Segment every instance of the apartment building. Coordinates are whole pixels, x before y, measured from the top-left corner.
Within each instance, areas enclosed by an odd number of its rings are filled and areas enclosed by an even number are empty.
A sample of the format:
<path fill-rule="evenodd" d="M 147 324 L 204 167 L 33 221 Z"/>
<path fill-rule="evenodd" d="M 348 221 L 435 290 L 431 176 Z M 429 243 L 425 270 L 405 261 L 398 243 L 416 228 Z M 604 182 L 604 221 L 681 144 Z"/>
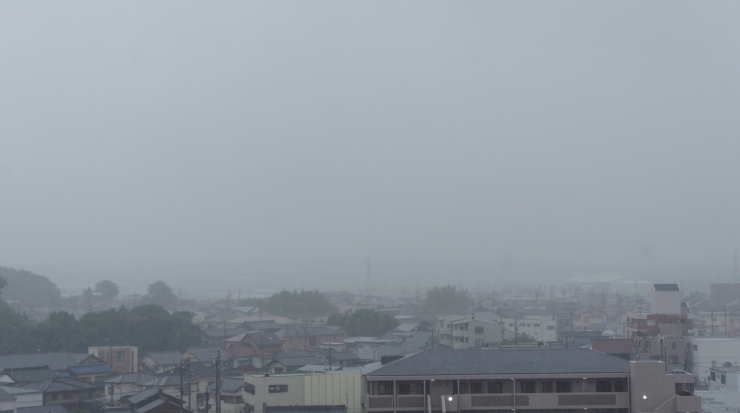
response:
<path fill-rule="evenodd" d="M 521 318 L 502 318 L 501 322 L 504 328 L 514 332 L 516 337 L 522 337 L 525 335 L 538 341 L 547 342 L 553 342 L 558 341 L 557 318 L 550 316 L 527 315 Z"/>
<path fill-rule="evenodd" d="M 662 362 L 635 362 L 584 349 L 549 349 L 484 349 L 464 351 L 425 351 L 388 364 L 364 376 L 364 388 L 367 393 L 366 413 L 411 412 L 498 412 L 523 410 L 533 413 L 574 413 L 581 410 L 595 410 L 600 413 L 652 412 L 669 413 L 701 411 L 701 398 L 693 394 L 694 376 L 684 372 L 666 372 Z"/>
<path fill-rule="evenodd" d="M 457 349 L 464 349 L 472 347 L 478 347 L 489 346 L 503 341 L 503 328 L 500 322 L 477 318 L 473 315 L 469 316 L 465 315 L 458 315 L 440 318 L 438 321 L 439 337 L 439 343 Z"/>

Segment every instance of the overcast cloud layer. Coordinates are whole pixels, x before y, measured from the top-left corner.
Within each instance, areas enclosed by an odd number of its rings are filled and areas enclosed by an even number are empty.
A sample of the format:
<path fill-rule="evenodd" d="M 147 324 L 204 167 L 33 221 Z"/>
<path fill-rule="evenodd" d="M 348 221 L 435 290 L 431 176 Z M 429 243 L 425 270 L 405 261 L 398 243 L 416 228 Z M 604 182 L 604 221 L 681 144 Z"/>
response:
<path fill-rule="evenodd" d="M 536 272 L 649 273 L 668 268 L 714 269 L 730 276 L 734 250 L 740 247 L 740 4 L 736 2 L 421 2 L 271 2 L 253 3 L 133 2 L 0 2 L 0 265 L 51 271 L 71 265 L 78 269 L 147 263 L 182 266 L 186 263 L 313 262 L 353 262 L 362 278 L 367 255 L 386 265 L 387 274 L 446 264 L 452 272 Z"/>

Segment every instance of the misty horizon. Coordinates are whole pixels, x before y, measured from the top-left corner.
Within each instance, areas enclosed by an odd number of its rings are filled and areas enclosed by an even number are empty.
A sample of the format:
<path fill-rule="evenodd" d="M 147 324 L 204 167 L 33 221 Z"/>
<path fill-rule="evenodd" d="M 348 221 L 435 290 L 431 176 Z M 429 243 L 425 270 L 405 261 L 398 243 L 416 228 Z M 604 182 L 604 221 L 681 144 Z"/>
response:
<path fill-rule="evenodd" d="M 44 274 L 69 293 L 102 279 L 115 280 L 125 291 L 142 293 L 152 279 L 162 279 L 178 290 L 185 279 L 220 277 L 206 290 L 357 287 L 366 279 L 365 261 L 371 257 L 375 285 L 412 288 L 447 284 L 560 283 L 576 275 L 613 275 L 635 280 L 716 282 L 736 279 L 736 252 L 740 247 L 740 138 L 740 50 L 737 2 L 702 4 L 685 2 L 623 3 L 257 3 L 218 5 L 195 3 L 9 3 L 0 3 L 0 234 L 0 265 Z"/>

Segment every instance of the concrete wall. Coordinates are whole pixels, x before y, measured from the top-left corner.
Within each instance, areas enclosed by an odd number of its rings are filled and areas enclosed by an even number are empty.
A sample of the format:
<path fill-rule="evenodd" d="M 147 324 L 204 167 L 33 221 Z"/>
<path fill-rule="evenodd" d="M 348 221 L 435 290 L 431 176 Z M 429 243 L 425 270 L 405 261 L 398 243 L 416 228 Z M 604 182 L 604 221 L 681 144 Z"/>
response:
<path fill-rule="evenodd" d="M 727 361 L 733 366 L 740 365 L 740 339 L 730 338 L 708 338 L 690 337 L 688 340 L 690 357 L 687 357 L 687 368 L 701 381 L 706 381 L 710 376 L 710 371 L 711 367 L 722 367 Z"/>
<path fill-rule="evenodd" d="M 680 291 L 656 291 L 651 288 L 651 313 L 658 314 L 681 314 L 681 309 L 680 305 L 681 301 Z"/>

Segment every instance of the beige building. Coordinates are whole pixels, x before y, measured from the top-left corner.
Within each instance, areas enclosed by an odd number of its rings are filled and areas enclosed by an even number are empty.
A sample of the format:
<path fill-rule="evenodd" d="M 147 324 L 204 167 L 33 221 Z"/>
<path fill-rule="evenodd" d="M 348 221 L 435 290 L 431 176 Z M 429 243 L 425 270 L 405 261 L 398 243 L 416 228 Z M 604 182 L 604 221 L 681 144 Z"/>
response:
<path fill-rule="evenodd" d="M 137 346 L 97 346 L 88 348 L 88 353 L 100 359 L 104 362 L 114 371 L 121 374 L 138 372 L 139 367 L 138 348 Z"/>
<path fill-rule="evenodd" d="M 290 406 L 294 405 L 309 406 L 332 405 L 346 405 L 348 413 L 362 413 L 362 398 L 364 394 L 362 383 L 362 370 L 358 368 L 350 368 L 341 371 L 323 372 L 319 373 L 297 372 L 274 374 L 246 374 L 244 379 L 245 383 L 244 390 L 245 412 L 264 413 L 264 406 Z"/>

